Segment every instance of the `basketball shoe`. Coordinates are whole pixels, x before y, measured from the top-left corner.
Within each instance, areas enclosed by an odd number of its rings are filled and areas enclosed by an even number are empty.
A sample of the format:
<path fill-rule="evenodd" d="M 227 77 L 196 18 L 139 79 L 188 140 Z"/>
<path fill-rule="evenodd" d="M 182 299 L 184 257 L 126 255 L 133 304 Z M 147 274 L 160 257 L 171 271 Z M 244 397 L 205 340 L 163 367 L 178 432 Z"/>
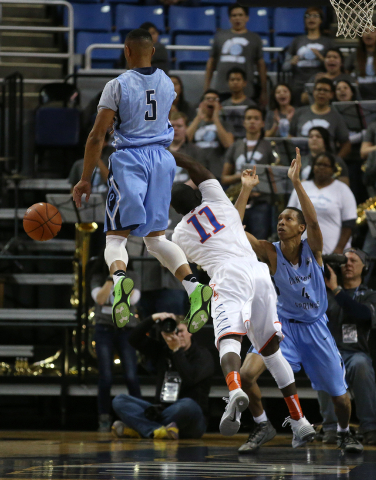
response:
<path fill-rule="evenodd" d="M 179 430 L 176 423 L 172 422 L 166 426 L 163 426 L 153 431 L 153 438 L 156 439 L 163 439 L 178 440 L 179 438 Z"/>
<path fill-rule="evenodd" d="M 356 439 L 354 435 L 350 434 L 352 433 L 348 431 L 346 432 L 337 432 L 337 446 L 342 450 L 349 453 L 361 453 L 363 450 L 363 445 Z"/>
<path fill-rule="evenodd" d="M 235 392 L 229 398 L 223 397 L 223 398 L 227 403 L 224 414 L 222 416 L 220 423 L 219 429 L 221 434 L 225 436 L 231 436 L 237 433 L 240 427 L 240 423 L 241 413 L 247 408 L 249 403 L 249 399 L 246 393 L 240 388 L 238 388 L 232 392 Z"/>
<path fill-rule="evenodd" d="M 273 426 L 269 420 L 259 423 L 255 423 L 253 430 L 250 433 L 246 443 L 241 446 L 238 450 L 238 452 L 243 454 L 252 452 L 258 449 L 262 445 L 273 439 L 276 435 L 276 431 Z"/>
<path fill-rule="evenodd" d="M 126 424 L 119 420 L 117 420 L 112 424 L 111 431 L 112 435 L 116 438 L 136 438 L 140 439 L 141 435 L 136 431 L 128 427 Z"/>
<path fill-rule="evenodd" d="M 308 442 L 313 441 L 315 435 L 315 431 L 312 425 L 308 421 L 305 417 L 298 420 L 295 420 L 290 417 L 287 417 L 284 422 L 282 426 L 284 427 L 289 423 L 293 432 L 292 447 L 296 448 L 303 445 Z"/>
<path fill-rule="evenodd" d="M 201 329 L 207 322 L 210 316 L 210 301 L 213 294 L 213 291 L 209 285 L 198 284 L 195 289 L 189 297 L 190 305 L 190 310 L 187 316 L 184 321 L 187 325 L 187 329 L 189 333 L 195 333 Z"/>
<path fill-rule="evenodd" d="M 134 287 L 134 283 L 132 279 L 127 277 L 124 277 L 119 280 L 114 288 L 114 301 L 112 309 L 112 319 L 115 324 L 118 328 L 124 327 L 129 321 L 131 315 L 130 310 L 130 296 L 132 291 Z"/>

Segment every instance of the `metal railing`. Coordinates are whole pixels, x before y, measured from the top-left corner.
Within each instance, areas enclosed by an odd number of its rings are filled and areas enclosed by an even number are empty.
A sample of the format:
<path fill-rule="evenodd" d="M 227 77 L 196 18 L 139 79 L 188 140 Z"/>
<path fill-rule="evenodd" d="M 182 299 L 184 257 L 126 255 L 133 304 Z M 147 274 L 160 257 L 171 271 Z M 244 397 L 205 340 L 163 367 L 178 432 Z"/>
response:
<path fill-rule="evenodd" d="M 68 27 L 63 27 L 49 26 L 45 27 L 41 26 L 14 26 L 0 25 L 0 31 L 11 31 L 34 32 L 42 33 L 45 32 L 51 32 L 55 33 L 60 32 L 68 32 L 68 53 L 16 52 L 8 52 L 0 51 L 0 57 L 20 57 L 43 58 L 53 58 L 68 59 L 68 73 L 73 73 L 74 69 L 74 13 L 72 5 L 68 2 L 64 0 L 0 0 L 0 9 L 2 4 L 40 5 L 57 6 L 62 5 L 68 9 Z"/>
<path fill-rule="evenodd" d="M 92 51 L 96 49 L 124 49 L 124 44 L 109 44 L 95 43 L 86 48 L 85 55 L 84 70 L 91 70 L 92 55 Z M 204 46 L 182 45 L 168 45 L 164 47 L 168 50 L 179 51 L 185 50 L 196 51 L 211 51 L 212 46 Z M 263 47 L 263 52 L 272 52 L 276 53 L 283 52 L 284 49 L 280 47 Z"/>

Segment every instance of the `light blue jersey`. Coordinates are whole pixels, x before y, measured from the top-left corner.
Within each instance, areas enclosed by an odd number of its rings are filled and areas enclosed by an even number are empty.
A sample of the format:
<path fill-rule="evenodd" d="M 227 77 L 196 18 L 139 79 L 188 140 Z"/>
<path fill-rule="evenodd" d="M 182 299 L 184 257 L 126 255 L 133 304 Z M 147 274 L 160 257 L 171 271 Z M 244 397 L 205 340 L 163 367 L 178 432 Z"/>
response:
<path fill-rule="evenodd" d="M 281 250 L 280 242 L 272 243 L 276 247 L 277 257 L 277 269 L 273 279 L 276 289 L 278 297 L 277 306 L 278 315 L 285 319 L 291 319 L 307 323 L 312 323 L 316 321 L 325 314 L 328 305 L 326 289 L 324 278 L 324 267 L 319 266 L 307 241 L 303 239 L 301 246 L 300 262 L 298 268 L 294 268 L 290 262 L 285 258 Z"/>

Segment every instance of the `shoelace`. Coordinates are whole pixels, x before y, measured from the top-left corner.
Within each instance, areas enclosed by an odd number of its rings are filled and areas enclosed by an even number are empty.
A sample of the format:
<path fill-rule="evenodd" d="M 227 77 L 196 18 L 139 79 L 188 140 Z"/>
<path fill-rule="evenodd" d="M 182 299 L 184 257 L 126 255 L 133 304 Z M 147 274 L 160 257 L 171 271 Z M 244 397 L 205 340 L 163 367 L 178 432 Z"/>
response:
<path fill-rule="evenodd" d="M 248 442 L 254 439 L 255 439 L 262 429 L 262 428 L 261 424 L 257 424 L 257 425 L 254 431 L 250 433 L 250 434 L 247 441 Z"/>
<path fill-rule="evenodd" d="M 286 427 L 287 425 L 291 425 L 291 417 L 286 417 L 285 421 L 283 422 L 282 427 Z"/>

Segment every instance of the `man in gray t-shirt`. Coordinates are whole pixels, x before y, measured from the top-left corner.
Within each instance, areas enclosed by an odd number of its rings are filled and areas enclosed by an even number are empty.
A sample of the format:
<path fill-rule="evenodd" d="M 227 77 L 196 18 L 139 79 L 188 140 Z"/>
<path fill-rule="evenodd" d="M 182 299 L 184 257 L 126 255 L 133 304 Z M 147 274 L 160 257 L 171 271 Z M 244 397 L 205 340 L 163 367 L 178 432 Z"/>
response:
<path fill-rule="evenodd" d="M 232 29 L 219 31 L 215 36 L 211 54 L 206 66 L 205 86 L 204 90 L 208 89 L 210 85 L 214 71 L 217 70 L 217 76 L 213 87 L 221 93 L 229 91 L 226 77 L 228 70 L 235 66 L 240 67 L 245 71 L 247 80 L 246 95 L 250 97 L 254 96 L 253 80 L 254 78 L 254 71 L 257 70 L 259 75 L 261 89 L 260 102 L 265 106 L 267 102 L 267 92 L 266 87 L 267 83 L 266 70 L 266 66 L 263 57 L 261 38 L 256 34 L 247 30 L 246 25 L 249 19 L 248 12 L 248 8 L 233 3 L 229 8 L 229 17 Z"/>

